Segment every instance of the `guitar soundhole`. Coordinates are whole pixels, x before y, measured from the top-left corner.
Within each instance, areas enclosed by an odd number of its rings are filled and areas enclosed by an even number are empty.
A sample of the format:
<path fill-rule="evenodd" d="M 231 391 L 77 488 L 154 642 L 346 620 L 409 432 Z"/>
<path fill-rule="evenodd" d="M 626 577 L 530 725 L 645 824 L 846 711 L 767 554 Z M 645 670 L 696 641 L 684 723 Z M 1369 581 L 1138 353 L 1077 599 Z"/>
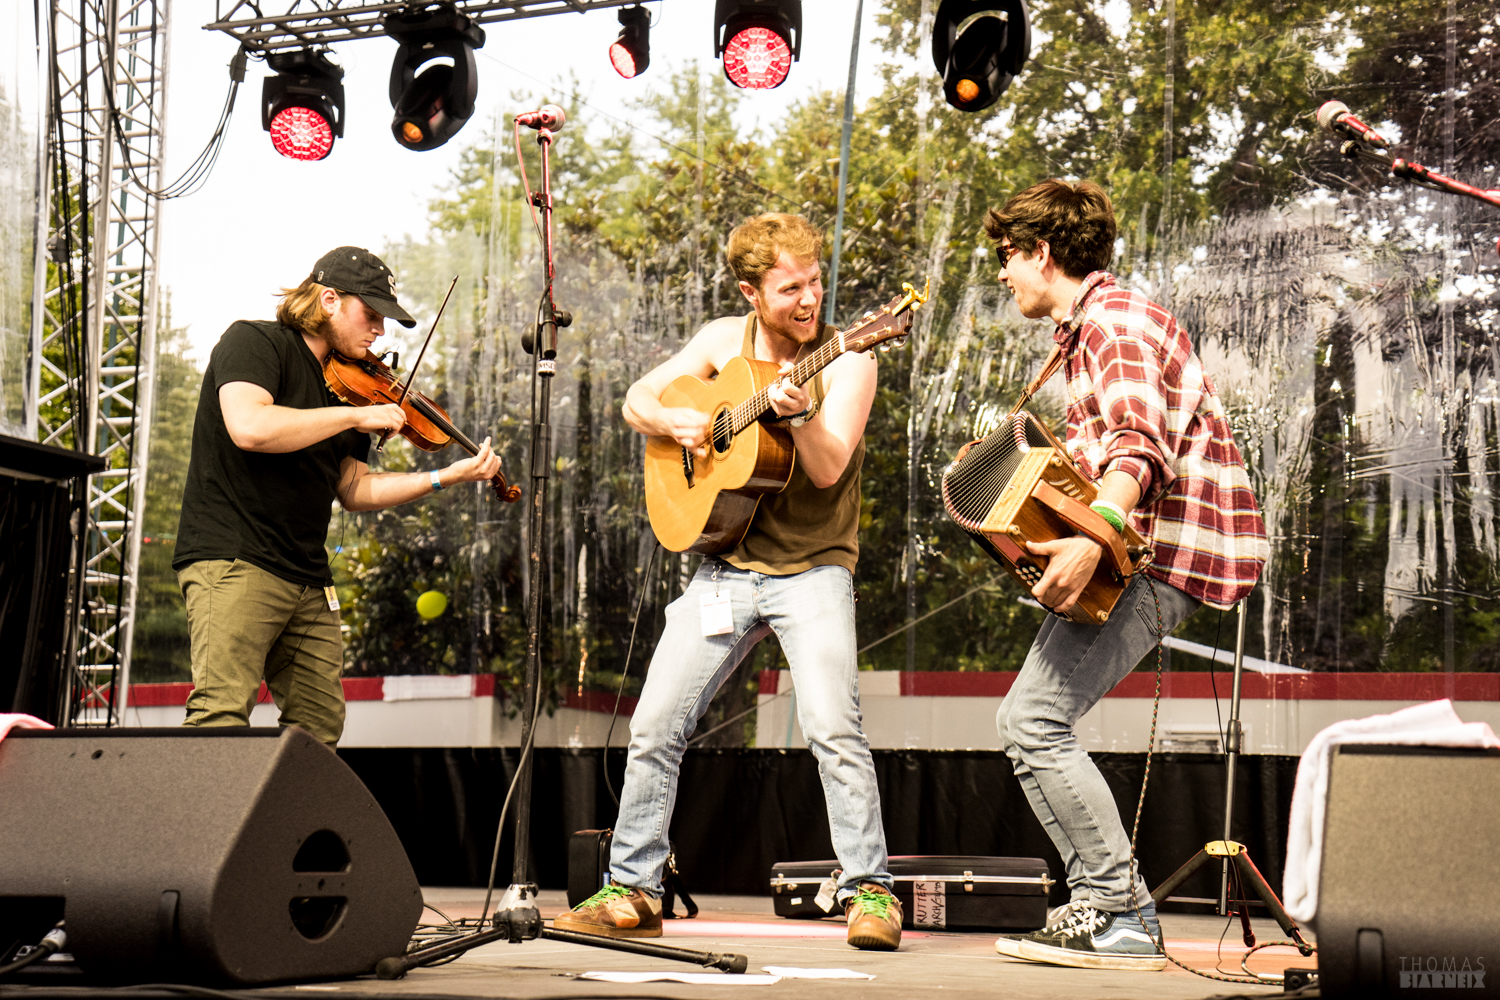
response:
<path fill-rule="evenodd" d="M 716 453 L 722 454 L 729 450 L 733 437 L 730 414 L 729 409 L 722 409 L 715 415 L 713 429 L 713 444 Z"/>

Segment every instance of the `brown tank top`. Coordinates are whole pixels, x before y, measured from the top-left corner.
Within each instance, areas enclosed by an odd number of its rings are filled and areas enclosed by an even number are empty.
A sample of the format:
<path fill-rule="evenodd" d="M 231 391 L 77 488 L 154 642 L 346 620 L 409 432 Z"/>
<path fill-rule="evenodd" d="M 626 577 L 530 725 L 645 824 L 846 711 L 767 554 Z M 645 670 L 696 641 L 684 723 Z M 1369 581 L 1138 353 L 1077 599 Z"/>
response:
<path fill-rule="evenodd" d="M 795 462 L 791 478 L 784 491 L 762 497 L 745 539 L 724 559 L 738 568 L 773 575 L 790 575 L 823 565 L 841 565 L 853 573 L 858 559 L 858 530 L 861 500 L 860 475 L 865 449 L 862 437 L 837 483 L 819 490 L 806 475 L 800 462 Z M 753 312 L 747 319 L 741 355 L 755 358 L 756 317 Z M 813 405 L 820 409 L 825 395 L 821 372 L 808 385 Z M 834 330 L 821 322 L 818 337 L 806 350 L 807 354 L 821 346 Z"/>

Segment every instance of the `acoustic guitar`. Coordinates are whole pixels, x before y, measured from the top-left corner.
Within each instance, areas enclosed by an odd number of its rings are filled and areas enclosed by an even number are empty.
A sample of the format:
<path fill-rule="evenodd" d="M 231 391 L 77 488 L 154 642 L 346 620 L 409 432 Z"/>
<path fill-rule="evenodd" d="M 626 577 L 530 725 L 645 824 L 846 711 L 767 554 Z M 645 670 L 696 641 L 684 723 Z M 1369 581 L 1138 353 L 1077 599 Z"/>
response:
<path fill-rule="evenodd" d="M 794 468 L 795 450 L 790 430 L 761 418 L 776 416 L 768 397 L 768 388 L 781 377 L 778 364 L 736 356 L 710 381 L 687 375 L 674 380 L 661 395 L 665 407 L 688 407 L 710 415 L 710 433 L 705 456 L 700 457 L 668 436 L 648 437 L 645 460 L 645 494 L 650 523 L 661 544 L 670 551 L 715 554 L 735 549 L 746 533 L 762 496 L 779 492 L 788 485 Z M 918 292 L 911 284 L 903 284 L 905 294 L 864 317 L 850 329 L 829 337 L 822 347 L 798 363 L 786 377 L 800 387 L 842 354 L 896 346 L 910 334 L 914 311 L 927 301 L 927 291 Z"/>

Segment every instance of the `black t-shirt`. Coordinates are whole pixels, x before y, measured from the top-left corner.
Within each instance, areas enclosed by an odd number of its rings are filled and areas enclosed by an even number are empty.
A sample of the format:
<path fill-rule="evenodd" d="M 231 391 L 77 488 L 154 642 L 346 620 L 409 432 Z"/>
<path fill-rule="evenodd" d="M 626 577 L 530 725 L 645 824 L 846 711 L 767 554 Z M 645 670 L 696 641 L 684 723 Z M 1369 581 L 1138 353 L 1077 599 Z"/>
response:
<path fill-rule="evenodd" d="M 275 454 L 244 451 L 233 443 L 225 426 L 218 391 L 226 383 L 244 381 L 266 388 L 276 405 L 306 410 L 340 404 L 326 387 L 319 363 L 300 333 L 275 321 L 236 321 L 214 347 L 203 380 L 196 417 L 173 568 L 178 570 L 197 560 L 241 559 L 294 583 L 322 587 L 333 583 L 324 547 L 342 462 L 347 456 L 367 462 L 370 442 L 367 433 L 348 430 L 296 452 Z"/>

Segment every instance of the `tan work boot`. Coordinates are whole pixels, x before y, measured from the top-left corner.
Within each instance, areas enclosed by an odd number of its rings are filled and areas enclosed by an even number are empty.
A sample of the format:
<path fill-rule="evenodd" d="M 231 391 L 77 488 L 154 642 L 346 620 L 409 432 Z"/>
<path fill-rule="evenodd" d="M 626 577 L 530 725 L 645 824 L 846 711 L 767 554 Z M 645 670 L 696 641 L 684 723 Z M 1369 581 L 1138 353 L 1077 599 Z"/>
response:
<path fill-rule="evenodd" d="M 570 911 L 555 918 L 552 925 L 556 929 L 615 938 L 641 938 L 662 936 L 661 902 L 639 890 L 617 885 L 612 882 Z"/>
<path fill-rule="evenodd" d="M 901 942 L 902 910 L 900 902 L 887 890 L 873 883 L 863 883 L 845 905 L 848 925 L 847 943 L 853 947 L 874 950 L 896 950 Z"/>

